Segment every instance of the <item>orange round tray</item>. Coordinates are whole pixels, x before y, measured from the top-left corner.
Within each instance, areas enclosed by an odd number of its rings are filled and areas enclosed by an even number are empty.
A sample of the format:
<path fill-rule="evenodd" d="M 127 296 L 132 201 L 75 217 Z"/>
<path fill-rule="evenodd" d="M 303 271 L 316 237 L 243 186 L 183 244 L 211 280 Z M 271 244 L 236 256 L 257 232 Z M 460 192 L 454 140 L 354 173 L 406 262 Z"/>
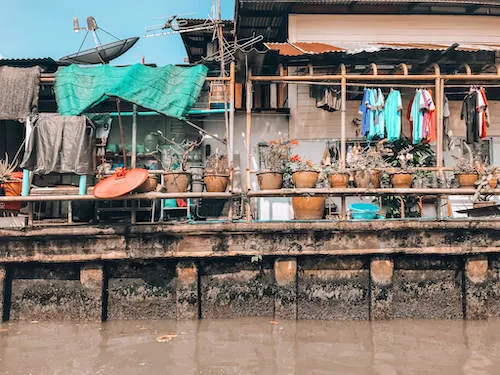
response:
<path fill-rule="evenodd" d="M 93 190 L 93 194 L 98 198 L 113 198 L 121 196 L 131 192 L 144 183 L 148 177 L 148 170 L 138 168 L 129 170 L 119 168 L 113 175 L 102 180 L 96 184 Z"/>

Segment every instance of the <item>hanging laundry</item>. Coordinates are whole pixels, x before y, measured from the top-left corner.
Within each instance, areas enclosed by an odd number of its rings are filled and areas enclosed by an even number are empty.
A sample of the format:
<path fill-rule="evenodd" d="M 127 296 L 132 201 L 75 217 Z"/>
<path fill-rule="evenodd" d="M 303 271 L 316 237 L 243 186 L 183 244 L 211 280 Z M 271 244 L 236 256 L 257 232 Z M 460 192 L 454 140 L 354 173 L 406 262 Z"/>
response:
<path fill-rule="evenodd" d="M 422 96 L 421 90 L 417 90 L 413 100 L 410 115 L 411 121 L 413 122 L 412 139 L 413 137 L 412 143 L 417 144 L 421 142 L 423 133 L 423 114 L 422 110 L 425 106 L 423 97 Z"/>
<path fill-rule="evenodd" d="M 489 127 L 489 118 L 488 103 L 484 88 L 480 88 L 477 92 L 478 104 L 477 103 L 478 120 L 479 126 L 478 124 L 479 138 L 485 138 L 487 133 L 487 127 Z"/>
<path fill-rule="evenodd" d="M 478 104 L 478 94 L 477 90 L 470 89 L 472 90 L 466 96 L 462 104 L 461 115 L 461 120 L 465 120 L 466 132 L 466 143 L 471 144 L 480 140 L 479 134 L 479 127 Z"/>
<path fill-rule="evenodd" d="M 402 105 L 402 99 L 401 94 L 399 90 L 391 90 L 386 100 L 384 110 L 384 114 L 385 126 L 387 130 L 387 136 L 389 141 L 393 142 L 399 139 L 401 135 L 401 112 L 403 108 Z"/>
<path fill-rule="evenodd" d="M 434 142 L 436 137 L 436 126 L 435 109 L 435 105 L 432 96 L 432 92 L 429 90 L 421 90 L 424 103 L 423 114 L 423 132 L 422 136 L 424 140 L 428 143 Z"/>
<path fill-rule="evenodd" d="M 315 85 L 311 85 L 310 90 L 310 97 L 316 99 L 316 107 L 332 112 L 341 110 L 341 96 L 340 91 L 327 86 Z"/>
<path fill-rule="evenodd" d="M 369 135 L 368 135 L 367 139 L 370 140 L 376 136 L 380 138 L 384 138 L 385 134 L 385 123 L 384 114 L 383 109 L 384 111 L 385 100 L 384 96 L 380 88 L 376 90 L 373 90 L 375 97 L 375 103 L 374 108 L 371 109 L 374 111 L 374 120 L 370 129 Z"/>
<path fill-rule="evenodd" d="M 359 109 L 359 113 L 362 117 L 361 130 L 361 136 L 366 137 L 369 133 L 372 121 L 372 112 L 370 108 L 374 103 L 374 99 L 372 96 L 372 89 L 364 89 L 363 97 Z"/>
<path fill-rule="evenodd" d="M 443 114 L 442 112 L 443 119 L 443 131 L 444 135 L 443 140 L 443 149 L 448 150 L 450 150 L 450 144 L 451 138 L 453 135 L 452 131 L 450 127 L 450 116 L 449 103 L 448 99 L 445 95 L 444 97 L 443 104 Z"/>

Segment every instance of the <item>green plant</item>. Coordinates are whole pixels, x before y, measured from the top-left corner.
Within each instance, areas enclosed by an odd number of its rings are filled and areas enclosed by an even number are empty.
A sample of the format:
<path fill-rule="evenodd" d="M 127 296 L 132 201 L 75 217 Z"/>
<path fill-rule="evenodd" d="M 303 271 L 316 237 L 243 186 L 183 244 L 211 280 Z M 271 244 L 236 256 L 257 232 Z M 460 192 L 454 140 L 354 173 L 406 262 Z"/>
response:
<path fill-rule="evenodd" d="M 11 175 L 17 167 L 17 163 L 9 163 L 8 153 L 5 153 L 5 158 L 4 160 L 0 160 L 0 183 L 2 184 L 12 179 Z"/>
<path fill-rule="evenodd" d="M 226 155 L 221 154 L 217 151 L 209 157 L 206 162 L 205 175 L 220 175 L 225 176 L 229 175 L 228 159 Z"/>
<path fill-rule="evenodd" d="M 288 162 L 290 150 L 291 147 L 298 144 L 296 140 L 284 140 L 280 139 L 276 141 L 270 141 L 266 147 L 261 150 L 260 155 L 261 156 L 260 163 L 261 172 L 268 172 L 283 173 L 285 170 Z"/>
<path fill-rule="evenodd" d="M 203 141 L 203 137 L 196 141 L 190 141 L 184 140 L 181 144 L 163 137 L 170 145 L 170 147 L 161 149 L 162 155 L 161 161 L 162 167 L 165 171 L 172 172 L 186 172 L 189 165 L 187 165 L 190 153 L 196 148 L 200 146 Z"/>
<path fill-rule="evenodd" d="M 464 142 L 464 146 L 468 151 L 468 157 L 462 156 L 458 157 L 454 155 L 451 156 L 455 159 L 455 163 L 454 172 L 457 174 L 470 174 L 479 173 L 484 167 L 480 161 L 474 159 L 474 155 L 469 145 Z"/>

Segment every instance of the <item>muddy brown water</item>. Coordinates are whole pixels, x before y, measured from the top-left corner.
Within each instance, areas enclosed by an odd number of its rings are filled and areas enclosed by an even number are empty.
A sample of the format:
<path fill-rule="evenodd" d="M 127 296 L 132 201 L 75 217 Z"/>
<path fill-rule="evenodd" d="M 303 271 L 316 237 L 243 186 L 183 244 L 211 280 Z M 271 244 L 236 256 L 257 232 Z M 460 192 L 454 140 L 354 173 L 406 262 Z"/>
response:
<path fill-rule="evenodd" d="M 449 321 L 334 322 L 328 321 L 284 321 L 274 322 L 267 319 L 233 319 L 229 320 L 173 321 L 127 321 L 99 323 L 70 323 L 13 322 L 0 324 L 0 374 L 244 374 L 385 374 L 434 374 L 447 375 L 466 374 L 477 375 L 500 374 L 500 321 L 479 322 Z"/>

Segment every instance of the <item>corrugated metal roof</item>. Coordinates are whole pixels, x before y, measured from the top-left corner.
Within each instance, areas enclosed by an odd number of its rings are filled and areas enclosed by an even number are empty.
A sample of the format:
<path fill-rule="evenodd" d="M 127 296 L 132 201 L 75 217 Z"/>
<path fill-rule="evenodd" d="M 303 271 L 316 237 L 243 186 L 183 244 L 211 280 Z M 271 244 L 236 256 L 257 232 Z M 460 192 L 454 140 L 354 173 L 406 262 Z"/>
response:
<path fill-rule="evenodd" d="M 442 44 L 410 43 L 389 43 L 343 44 L 333 45 L 324 43 L 308 42 L 296 42 L 294 43 L 286 42 L 284 43 L 264 43 L 269 50 L 277 51 L 280 55 L 285 56 L 316 55 L 330 53 L 337 53 L 341 52 L 350 54 L 354 54 L 364 52 L 376 52 L 382 50 L 395 50 L 408 49 L 431 50 L 447 50 L 453 43 L 448 44 L 450 45 Z M 481 51 L 500 51 L 500 44 L 484 43 L 486 44 L 477 43 L 473 44 L 467 44 L 459 45 L 455 50 L 462 51 L 468 51 L 472 52 Z"/>
<path fill-rule="evenodd" d="M 258 4 L 271 4 L 273 5 L 277 3 L 291 5 L 295 4 L 314 5 L 333 5 L 354 3 L 361 4 L 371 4 L 384 3 L 388 4 L 429 3 L 435 4 L 464 5 L 500 6 L 500 0 L 280 0 L 239 0 L 240 6 Z"/>

